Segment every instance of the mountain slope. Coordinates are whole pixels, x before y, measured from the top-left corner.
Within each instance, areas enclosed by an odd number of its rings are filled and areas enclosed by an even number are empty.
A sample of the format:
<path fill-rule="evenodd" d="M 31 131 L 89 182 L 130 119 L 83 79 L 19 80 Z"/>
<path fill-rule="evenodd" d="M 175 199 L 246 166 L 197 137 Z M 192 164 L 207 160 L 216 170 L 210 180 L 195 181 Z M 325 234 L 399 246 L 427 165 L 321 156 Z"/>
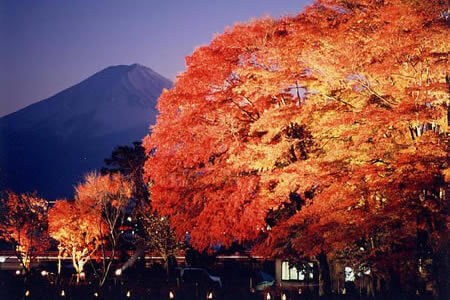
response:
<path fill-rule="evenodd" d="M 124 145 L 140 139 L 148 132 L 149 125 L 154 124 L 157 111 L 155 107 L 159 96 L 163 88 L 170 88 L 173 83 L 152 70 L 143 66 L 135 64 L 109 67 L 97 73 L 78 84 L 59 93 L 0 119 L 0 187 L 12 189 L 17 192 L 32 191 L 36 190 L 45 197 L 52 199 L 59 197 L 71 197 L 73 193 L 73 186 L 81 179 L 83 174 L 93 169 L 100 168 L 103 164 L 103 159 L 109 156 L 116 145 Z"/>

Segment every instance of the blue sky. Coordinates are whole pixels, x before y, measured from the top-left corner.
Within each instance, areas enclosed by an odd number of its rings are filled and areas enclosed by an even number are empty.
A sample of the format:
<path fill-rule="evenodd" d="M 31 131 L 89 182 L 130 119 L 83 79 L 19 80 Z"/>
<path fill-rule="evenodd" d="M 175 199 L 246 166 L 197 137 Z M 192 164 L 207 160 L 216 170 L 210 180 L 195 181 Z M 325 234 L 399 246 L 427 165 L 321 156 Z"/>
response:
<path fill-rule="evenodd" d="M 245 22 L 252 18 L 267 15 L 278 17 L 282 15 L 296 15 L 306 5 L 312 4 L 312 0 L 229 0 L 225 1 L 209 0 L 130 0 L 0 0 L 0 116 L 10 113 L 54 94 L 81 81 L 96 72 L 110 65 L 140 63 L 173 80 L 176 74 L 184 70 L 184 57 L 191 54 L 195 47 L 209 43 L 214 34 L 223 32 L 226 26 L 230 26 L 237 22 Z"/>

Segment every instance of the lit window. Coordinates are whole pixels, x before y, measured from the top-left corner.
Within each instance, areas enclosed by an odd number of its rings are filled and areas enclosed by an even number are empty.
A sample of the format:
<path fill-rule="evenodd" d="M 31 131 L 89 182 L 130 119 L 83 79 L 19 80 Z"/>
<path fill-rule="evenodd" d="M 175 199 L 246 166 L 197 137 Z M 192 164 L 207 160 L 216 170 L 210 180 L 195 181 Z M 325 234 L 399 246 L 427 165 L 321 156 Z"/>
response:
<path fill-rule="evenodd" d="M 292 280 L 298 280 L 298 272 L 296 268 L 297 267 L 291 267 L 289 270 L 289 279 Z"/>
<path fill-rule="evenodd" d="M 283 261 L 282 263 L 281 278 L 283 280 L 289 280 L 289 263 L 287 261 Z"/>
<path fill-rule="evenodd" d="M 305 280 L 305 272 L 304 271 L 300 271 L 298 274 L 299 278 L 298 279 L 302 281 Z"/>
<path fill-rule="evenodd" d="M 345 281 L 353 281 L 351 282 L 355 281 L 355 274 L 352 268 L 347 266 L 346 266 L 344 271 L 345 273 Z"/>
<path fill-rule="evenodd" d="M 313 279 L 314 277 L 312 270 L 313 266 L 312 262 L 307 264 L 311 269 L 311 271 L 305 270 L 297 270 L 297 269 L 293 264 L 289 264 L 289 262 L 287 261 L 283 261 L 281 267 L 281 279 L 285 281 L 291 280 L 296 281 L 303 281 L 309 278 L 309 279 Z"/>

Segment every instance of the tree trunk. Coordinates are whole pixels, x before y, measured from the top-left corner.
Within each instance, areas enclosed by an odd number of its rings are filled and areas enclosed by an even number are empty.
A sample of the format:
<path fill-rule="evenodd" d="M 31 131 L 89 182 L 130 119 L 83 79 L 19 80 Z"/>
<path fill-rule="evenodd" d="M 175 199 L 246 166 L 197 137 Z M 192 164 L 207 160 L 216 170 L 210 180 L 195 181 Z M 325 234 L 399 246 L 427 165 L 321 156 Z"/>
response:
<path fill-rule="evenodd" d="M 437 293 L 438 299 L 450 299 L 450 281 L 448 276 L 449 272 L 449 267 L 448 269 L 449 261 L 449 256 L 448 247 L 444 247 L 444 249 L 436 253 L 433 259 L 433 274 L 436 280 L 437 289 Z"/>
<path fill-rule="evenodd" d="M 331 284 L 330 271 L 328 261 L 325 253 L 321 252 L 317 257 L 318 264 L 319 270 L 319 296 L 322 297 L 327 296 L 331 294 Z"/>
<path fill-rule="evenodd" d="M 398 299 L 402 297 L 403 292 L 403 288 L 401 284 L 400 277 L 398 271 L 391 267 L 389 270 L 390 279 L 389 282 L 389 294 L 392 300 L 393 299 Z"/>
<path fill-rule="evenodd" d="M 367 276 L 367 280 L 368 280 L 366 289 L 366 293 L 367 297 L 375 298 L 375 294 L 374 290 L 375 280 L 374 276 Z"/>
<path fill-rule="evenodd" d="M 162 254 L 163 262 L 163 266 L 166 272 L 166 281 L 170 280 L 169 279 L 169 270 L 168 257 L 166 255 Z"/>
<path fill-rule="evenodd" d="M 110 268 L 114 259 L 115 255 L 115 249 L 113 249 L 111 253 L 111 256 L 108 262 L 107 264 L 106 262 L 106 269 L 105 269 L 101 280 L 99 286 L 102 288 L 106 280 L 110 270 Z M 106 261 L 106 256 L 103 257 L 104 261 Z"/>
<path fill-rule="evenodd" d="M 376 276 L 376 292 L 377 296 L 380 296 L 381 295 L 383 291 L 382 290 L 382 279 L 378 276 Z"/>
<path fill-rule="evenodd" d="M 80 278 L 81 268 L 78 263 L 76 256 L 76 251 L 75 246 L 72 251 L 72 263 L 77 273 L 76 280 L 77 278 L 76 282 L 78 285 Z"/>
<path fill-rule="evenodd" d="M 63 249 L 61 248 L 59 248 L 58 251 L 58 268 L 57 270 L 59 276 L 61 272 L 61 257 Z"/>
<path fill-rule="evenodd" d="M 448 234 L 448 230 L 443 230 L 444 234 L 440 237 L 443 241 L 443 246 L 439 250 L 434 253 L 433 260 L 433 268 L 432 272 L 436 280 L 438 299 L 450 299 L 450 293 L 449 266 L 449 253 L 450 243 Z M 449 186 L 448 184 L 440 189 L 439 195 L 441 203 L 449 203 Z M 447 75 L 447 83 L 450 92 L 450 76 Z M 448 109 L 448 114 L 450 115 L 449 107 Z"/>

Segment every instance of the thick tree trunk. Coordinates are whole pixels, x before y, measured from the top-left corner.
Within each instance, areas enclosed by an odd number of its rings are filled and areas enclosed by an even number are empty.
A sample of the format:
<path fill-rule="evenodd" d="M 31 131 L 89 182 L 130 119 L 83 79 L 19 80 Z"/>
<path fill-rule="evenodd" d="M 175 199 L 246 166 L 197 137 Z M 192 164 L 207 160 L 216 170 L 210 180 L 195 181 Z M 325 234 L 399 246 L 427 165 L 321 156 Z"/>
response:
<path fill-rule="evenodd" d="M 437 293 L 438 299 L 450 299 L 450 282 L 448 274 L 449 274 L 449 267 L 448 269 L 449 261 L 449 253 L 446 246 L 444 249 L 438 252 L 433 260 L 433 273 L 435 276 L 437 284 Z"/>
<path fill-rule="evenodd" d="M 389 283 L 389 294 L 391 299 L 398 299 L 402 297 L 403 293 L 403 288 L 398 271 L 393 269 L 394 268 L 390 268 L 389 271 L 390 278 Z"/>
<path fill-rule="evenodd" d="M 325 253 L 321 252 L 317 257 L 317 259 L 319 266 L 319 295 L 320 297 L 327 296 L 331 294 L 331 282 L 330 271 L 329 267 L 328 260 Z"/>
<path fill-rule="evenodd" d="M 77 277 L 76 283 L 79 284 L 80 280 L 80 275 L 83 271 L 84 264 L 83 261 L 78 258 L 76 254 L 76 250 L 77 249 L 73 248 L 72 255 L 72 263 L 77 273 Z"/>

